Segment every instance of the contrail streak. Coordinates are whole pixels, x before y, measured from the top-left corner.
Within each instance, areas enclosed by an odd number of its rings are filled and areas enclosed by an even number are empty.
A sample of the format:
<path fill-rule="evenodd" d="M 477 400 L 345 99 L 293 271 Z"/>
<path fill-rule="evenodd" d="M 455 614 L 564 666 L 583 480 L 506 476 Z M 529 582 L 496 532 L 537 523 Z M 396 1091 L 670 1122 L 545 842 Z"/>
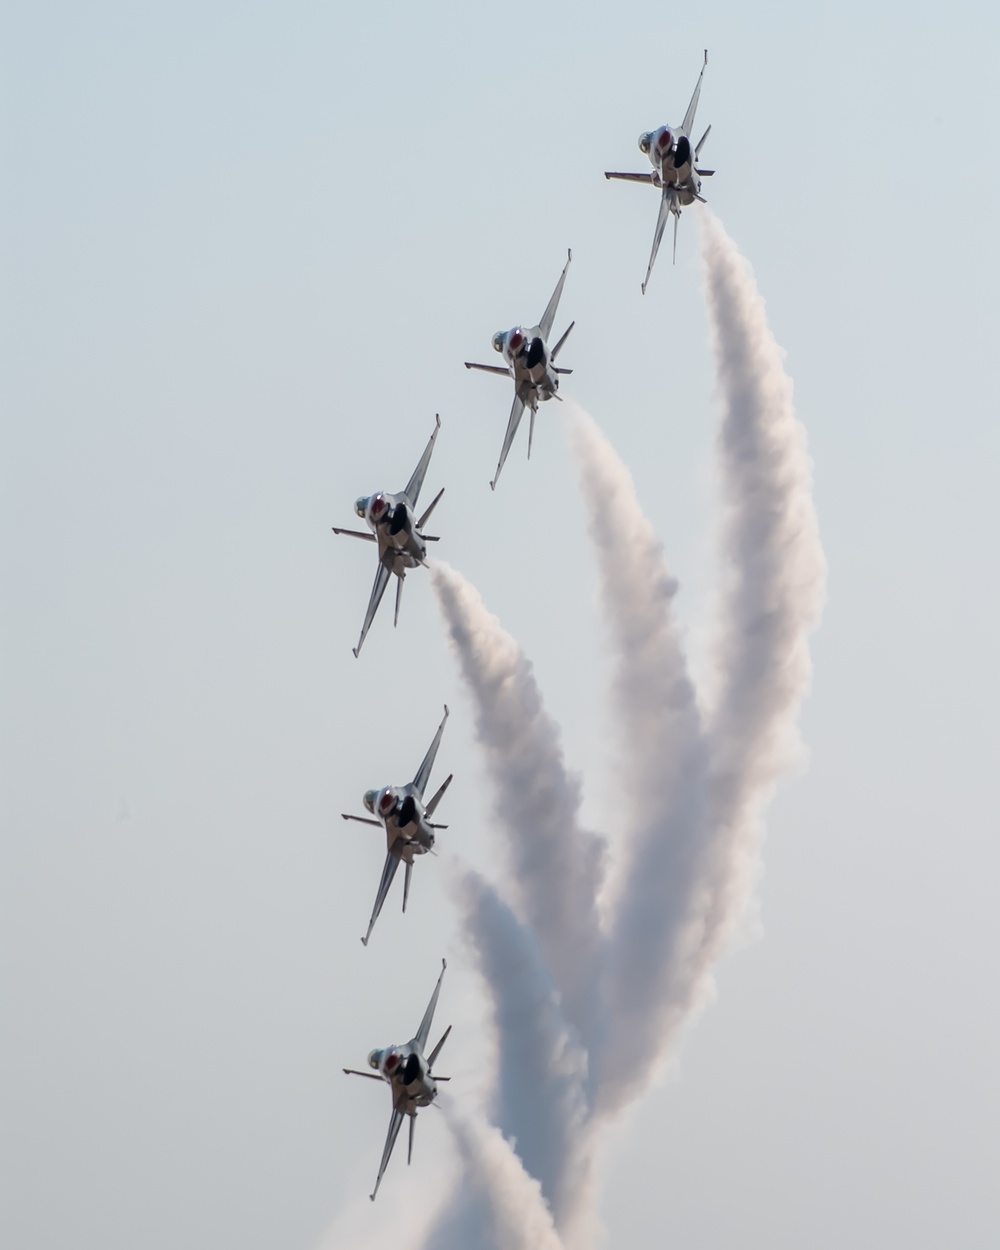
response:
<path fill-rule="evenodd" d="M 825 564 L 812 497 L 812 478 L 804 428 L 794 415 L 791 381 L 784 369 L 784 353 L 774 339 L 750 267 L 717 219 L 707 211 L 702 217 L 702 250 L 722 413 L 719 447 L 725 504 L 721 549 L 727 572 L 714 651 L 716 679 L 708 726 L 711 746 L 710 825 L 723 850 L 724 869 L 715 876 L 712 904 L 706 915 L 706 955 L 717 956 L 752 887 L 757 865 L 761 813 L 780 774 L 794 761 L 798 750 L 797 715 L 811 677 L 807 638 L 818 622 L 825 595 Z"/>
<path fill-rule="evenodd" d="M 463 933 L 469 941 L 491 996 L 498 1039 L 499 1066 L 495 1116 L 503 1137 L 512 1140 L 525 1169 L 538 1180 L 558 1227 L 570 1216 L 581 1193 L 586 1191 L 591 1170 L 590 1137 L 584 1131 L 588 1110 L 584 1096 L 587 1056 L 561 1014 L 559 998 L 532 931 L 520 922 L 491 884 L 469 868 L 460 871 L 453 889 L 459 903 Z"/>
<path fill-rule="evenodd" d="M 668 570 L 660 540 L 641 509 L 631 475 L 588 414 L 575 404 L 569 414 L 571 438 L 600 575 L 600 596 L 614 654 L 613 705 L 622 739 L 619 789 L 627 802 L 624 876 L 603 968 L 606 1002 L 603 1037 L 593 1037 L 592 1065 L 598 1111 L 614 1112 L 647 1084 L 674 1022 L 679 963 L 698 934 L 696 917 L 692 917 L 703 832 L 706 755 L 696 697 L 672 608 L 678 584 Z"/>
<path fill-rule="evenodd" d="M 586 413 L 572 414 L 572 441 L 598 559 L 602 601 L 614 653 L 613 707 L 622 743 L 619 790 L 627 796 L 624 866 L 609 933 L 603 932 L 595 900 L 603 878 L 603 841 L 579 828 L 579 783 L 565 768 L 557 728 L 545 712 L 527 659 L 460 575 L 438 565 L 433 578 L 462 670 L 471 691 L 513 873 L 516 916 L 496 890 L 470 872 L 459 883 L 464 928 L 492 993 L 500 1060 L 496 1130 L 465 1120 L 456 1130 L 465 1165 L 465 1185 L 428 1248 L 452 1250 L 474 1244 L 498 1250 L 557 1250 L 594 1231 L 589 1166 L 584 1167 L 603 1122 L 646 1089 L 684 1022 L 712 990 L 711 975 L 754 886 L 764 805 L 797 749 L 796 718 L 811 675 L 806 641 L 823 607 L 825 565 L 811 496 L 811 474 L 803 429 L 793 414 L 792 391 L 749 267 L 716 219 L 703 213 L 703 261 L 717 368 L 721 424 L 718 444 L 725 512 L 719 544 L 722 578 L 711 698 L 699 705 L 672 612 L 675 590 L 658 539 L 640 509 L 630 476 Z"/>
<path fill-rule="evenodd" d="M 480 1212 L 480 1221 L 469 1225 L 473 1235 L 471 1241 L 467 1235 L 433 1237 L 426 1243 L 429 1250 L 469 1250 L 470 1245 L 485 1250 L 564 1250 L 540 1191 L 538 1182 L 527 1173 L 517 1155 L 498 1129 L 478 1120 L 464 1117 L 449 1105 L 445 1113 L 464 1160 L 463 1191 L 467 1206 Z"/>
<path fill-rule="evenodd" d="M 580 826 L 580 781 L 565 765 L 558 727 L 546 711 L 530 664 L 518 644 L 486 609 L 477 591 L 457 571 L 435 562 L 433 582 L 464 677 L 473 696 L 476 730 L 495 791 L 494 813 L 510 859 L 512 886 L 520 915 L 535 933 L 544 961 L 561 996 L 563 1014 L 582 1033 L 593 1014 L 594 968 L 600 944 L 600 923 L 597 900 L 603 878 L 605 851 L 603 839 Z"/>

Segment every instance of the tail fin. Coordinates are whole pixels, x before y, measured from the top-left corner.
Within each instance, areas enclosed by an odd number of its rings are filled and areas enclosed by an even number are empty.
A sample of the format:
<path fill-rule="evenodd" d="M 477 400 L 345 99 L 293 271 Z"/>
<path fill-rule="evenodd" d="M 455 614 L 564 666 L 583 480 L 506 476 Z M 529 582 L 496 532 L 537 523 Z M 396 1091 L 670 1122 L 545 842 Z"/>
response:
<path fill-rule="evenodd" d="M 405 867 L 404 884 L 402 911 L 405 913 L 409 890 L 413 865 L 412 862 L 407 862 Z"/>
<path fill-rule="evenodd" d="M 402 573 L 398 574 L 397 588 L 395 600 L 394 627 L 398 624 L 398 619 L 400 608 L 402 590 L 403 588 L 404 576 Z"/>
<path fill-rule="evenodd" d="M 416 530 L 420 531 L 429 518 L 444 492 L 443 486 L 417 522 Z"/>
<path fill-rule="evenodd" d="M 428 1069 L 432 1070 L 433 1066 L 441 1051 L 451 1031 L 452 1026 L 449 1025 L 439 1041 L 427 1059 Z"/>
<path fill-rule="evenodd" d="M 453 774 L 449 774 L 425 808 L 425 816 L 429 817 L 433 815 L 441 799 L 448 788 L 453 778 Z"/>
<path fill-rule="evenodd" d="M 576 324 L 573 320 L 560 339 L 552 350 L 550 358 L 554 361 L 558 356 L 570 333 Z"/>

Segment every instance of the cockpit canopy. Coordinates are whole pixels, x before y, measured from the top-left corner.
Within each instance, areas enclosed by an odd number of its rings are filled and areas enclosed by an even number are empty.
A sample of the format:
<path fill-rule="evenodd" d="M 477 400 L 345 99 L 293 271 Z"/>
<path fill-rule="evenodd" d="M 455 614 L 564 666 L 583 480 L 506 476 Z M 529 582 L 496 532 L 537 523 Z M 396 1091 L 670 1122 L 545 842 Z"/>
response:
<path fill-rule="evenodd" d="M 502 352 L 506 336 L 506 331 L 497 331 L 492 338 L 492 345 L 494 350 L 498 352 Z"/>
<path fill-rule="evenodd" d="M 375 805 L 379 795 L 379 790 L 373 790 L 366 791 L 363 797 L 363 801 L 365 808 L 374 814 L 375 809 Z"/>
<path fill-rule="evenodd" d="M 651 134 L 647 132 L 639 136 L 638 145 L 640 149 L 644 154 L 648 155 L 650 150 L 651 140 Z"/>
<path fill-rule="evenodd" d="M 370 1067 L 377 1070 L 379 1068 L 380 1052 L 378 1049 L 373 1049 L 368 1056 L 368 1063 Z"/>
<path fill-rule="evenodd" d="M 358 497 L 354 506 L 356 514 L 361 518 L 365 518 L 368 501 L 368 497 Z"/>

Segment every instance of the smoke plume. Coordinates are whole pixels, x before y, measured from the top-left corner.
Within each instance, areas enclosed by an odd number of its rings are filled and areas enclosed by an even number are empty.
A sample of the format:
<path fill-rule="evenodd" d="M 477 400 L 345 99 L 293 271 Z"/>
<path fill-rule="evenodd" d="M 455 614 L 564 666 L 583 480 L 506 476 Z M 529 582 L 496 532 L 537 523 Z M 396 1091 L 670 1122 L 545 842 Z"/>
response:
<path fill-rule="evenodd" d="M 453 1121 L 466 1168 L 461 1193 L 424 1244 L 431 1250 L 452 1250 L 472 1244 L 505 1250 L 586 1245 L 595 1235 L 590 1163 L 597 1136 L 607 1119 L 644 1093 L 676 1041 L 678 1030 L 712 991 L 712 971 L 742 913 L 756 877 L 764 807 L 778 778 L 796 758 L 796 718 L 811 675 L 806 641 L 821 611 L 825 568 L 811 496 L 811 476 L 803 429 L 794 416 L 791 387 L 749 267 L 716 219 L 704 215 L 701 249 L 717 370 L 721 425 L 717 444 L 723 500 L 719 597 L 710 695 L 698 698 L 672 607 L 676 590 L 658 538 L 641 511 L 630 475 L 588 415 L 570 405 L 571 437 L 599 570 L 600 597 L 613 655 L 612 710 L 621 745 L 616 790 L 627 796 L 619 870 L 606 931 L 596 904 L 604 876 L 605 840 L 579 825 L 580 781 L 566 769 L 557 728 L 545 711 L 527 658 L 458 573 L 437 565 L 433 580 L 472 703 L 511 869 L 511 901 L 473 872 L 462 873 L 457 887 L 464 931 L 492 997 L 499 1060 L 492 1128 L 474 1119 Z"/>

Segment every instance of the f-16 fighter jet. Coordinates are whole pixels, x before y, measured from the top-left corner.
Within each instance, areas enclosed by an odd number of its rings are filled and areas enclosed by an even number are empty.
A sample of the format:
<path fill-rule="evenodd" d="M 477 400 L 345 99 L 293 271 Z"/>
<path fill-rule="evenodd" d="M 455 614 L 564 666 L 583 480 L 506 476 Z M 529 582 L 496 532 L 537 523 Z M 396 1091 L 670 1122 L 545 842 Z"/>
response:
<path fill-rule="evenodd" d="M 672 213 L 674 217 L 673 259 L 675 263 L 677 234 L 681 207 L 689 205 L 695 200 L 705 202 L 701 194 L 701 178 L 713 175 L 715 170 L 697 168 L 697 163 L 703 146 L 711 129 L 709 125 L 693 150 L 690 137 L 699 99 L 702 79 L 707 61 L 707 49 L 703 66 L 687 110 L 679 127 L 664 125 L 639 137 L 639 149 L 647 155 L 653 167 L 649 173 L 604 172 L 606 179 L 617 179 L 643 183 L 662 189 L 661 203 L 645 280 L 641 291 L 645 292 L 668 217 Z"/>
<path fill-rule="evenodd" d="M 403 913 L 406 909 L 414 857 L 431 851 L 435 841 L 434 831 L 448 826 L 432 823 L 431 818 L 452 780 L 450 773 L 428 803 L 424 806 L 423 797 L 435 760 L 449 713 L 445 705 L 444 717 L 428 750 L 412 782 L 399 787 L 387 786 L 380 790 L 368 790 L 363 797 L 364 806 L 376 819 L 342 813 L 343 819 L 381 827 L 385 830 L 388 850 L 369 926 L 362 942 L 366 946 L 401 861 L 406 863 L 403 898 Z"/>
<path fill-rule="evenodd" d="M 448 1081 L 450 1077 L 432 1076 L 432 1069 L 451 1031 L 450 1024 L 428 1057 L 424 1056 L 447 962 L 442 959 L 442 970 L 416 1035 L 406 1044 L 371 1050 L 367 1064 L 378 1073 L 344 1069 L 345 1074 L 352 1074 L 389 1083 L 392 1091 L 393 1108 L 382 1158 L 374 1190 L 369 1197 L 374 1201 L 405 1115 L 410 1117 L 408 1152 L 408 1165 L 411 1161 L 417 1109 L 431 1104 L 437 1096 L 437 1081 Z"/>
<path fill-rule="evenodd" d="M 370 533 L 334 527 L 333 532 L 377 543 L 379 563 L 359 641 L 353 652 L 357 658 L 392 573 L 398 577 L 396 596 L 394 625 L 398 623 L 402 587 L 407 569 L 426 564 L 426 543 L 439 540 L 436 536 L 422 534 L 422 530 L 444 492 L 443 487 L 419 519 L 415 519 L 415 508 L 441 423 L 437 415 L 435 428 L 420 460 L 404 490 L 395 495 L 384 492 L 356 499 L 355 513 L 367 522 Z"/>
<path fill-rule="evenodd" d="M 557 368 L 554 363 L 575 323 L 571 323 L 551 351 L 547 346 L 572 255 L 568 250 L 568 259 L 554 291 L 538 325 L 529 329 L 517 326 L 507 331 L 498 331 L 492 338 L 493 349 L 502 354 L 506 367 L 465 362 L 465 367 L 514 378 L 515 396 L 495 476 L 490 485 L 494 490 L 526 406 L 531 408 L 528 453 L 530 459 L 535 419 L 538 403 L 553 398 L 558 399 L 559 375 L 571 373 L 570 369 Z"/>

